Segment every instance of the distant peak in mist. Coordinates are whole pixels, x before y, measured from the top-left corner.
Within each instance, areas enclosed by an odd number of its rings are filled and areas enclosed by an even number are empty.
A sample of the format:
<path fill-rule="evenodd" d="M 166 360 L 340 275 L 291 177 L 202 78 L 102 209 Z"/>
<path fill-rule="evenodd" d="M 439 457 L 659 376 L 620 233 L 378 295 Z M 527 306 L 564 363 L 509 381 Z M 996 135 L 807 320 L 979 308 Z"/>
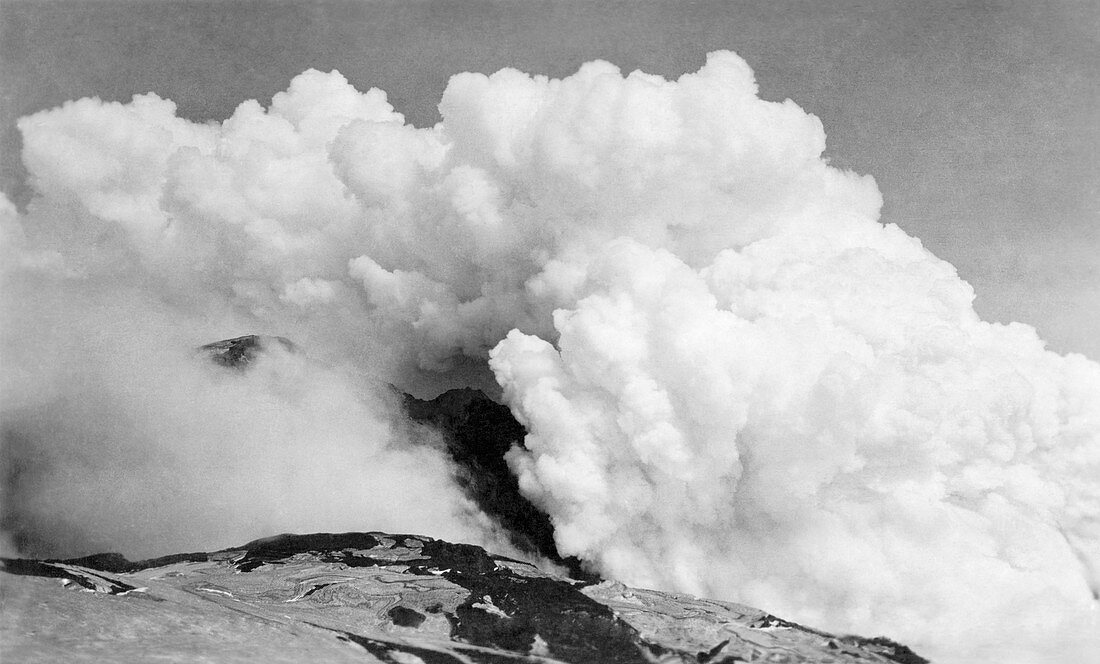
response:
<path fill-rule="evenodd" d="M 299 352 L 297 346 L 284 337 L 278 336 L 253 335 L 242 336 L 205 344 L 199 347 L 200 351 L 208 354 L 213 361 L 223 366 L 238 368 L 242 368 L 254 361 L 257 355 L 268 348 L 277 347 L 286 352 Z"/>

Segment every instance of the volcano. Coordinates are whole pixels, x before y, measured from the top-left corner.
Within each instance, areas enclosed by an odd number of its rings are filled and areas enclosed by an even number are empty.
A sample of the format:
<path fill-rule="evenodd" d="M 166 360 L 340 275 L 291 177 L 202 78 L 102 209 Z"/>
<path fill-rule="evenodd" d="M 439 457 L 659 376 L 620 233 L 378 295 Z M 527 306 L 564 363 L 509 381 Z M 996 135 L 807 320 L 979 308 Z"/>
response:
<path fill-rule="evenodd" d="M 628 587 L 614 582 L 593 583 L 546 573 L 527 563 L 489 553 L 479 547 L 413 535 L 373 533 L 280 535 L 211 553 L 188 553 L 135 562 L 113 553 L 61 561 L 4 559 L 2 640 L 6 659 L 23 662 L 197 662 L 383 662 L 389 664 L 529 663 L 642 664 L 650 662 L 709 664 L 760 661 L 882 664 L 927 662 L 904 646 L 886 640 L 834 635 L 807 628 L 746 606 Z"/>
<path fill-rule="evenodd" d="M 557 555 L 550 519 L 523 496 L 503 457 L 510 448 L 523 445 L 524 429 L 505 408 L 477 390 L 449 390 L 430 401 L 402 395 L 409 418 L 440 431 L 461 486 L 486 515 L 498 522 L 516 549 L 553 564 L 554 572 L 474 546 L 410 534 L 363 533 L 280 535 L 213 552 L 183 553 L 134 562 L 114 552 L 61 560 L 2 558 L 3 621 L 0 636 L 5 656 L 22 662 L 160 661 L 367 662 L 434 664 L 519 662 L 617 664 L 654 662 L 708 664 L 757 661 L 918 664 L 927 661 L 890 639 L 834 635 L 793 623 L 748 606 L 625 586 L 585 571 L 578 560 Z M 197 352 L 229 370 L 246 371 L 268 351 L 302 353 L 294 343 L 282 337 L 248 335 L 202 345 Z"/>

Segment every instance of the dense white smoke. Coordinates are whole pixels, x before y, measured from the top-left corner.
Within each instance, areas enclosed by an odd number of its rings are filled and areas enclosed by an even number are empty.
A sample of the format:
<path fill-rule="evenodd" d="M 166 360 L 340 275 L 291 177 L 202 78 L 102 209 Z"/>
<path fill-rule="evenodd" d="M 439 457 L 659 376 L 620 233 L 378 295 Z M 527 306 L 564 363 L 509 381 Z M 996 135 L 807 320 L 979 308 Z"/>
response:
<path fill-rule="evenodd" d="M 1100 625 L 1095 595 L 1100 548 L 1100 364 L 1052 354 L 1026 325 L 989 325 L 975 317 L 970 286 L 898 228 L 877 222 L 882 199 L 872 179 L 829 167 L 821 123 L 794 104 L 760 101 L 750 68 L 733 53 L 715 53 L 700 71 L 671 81 L 595 61 L 562 81 L 510 71 L 454 76 L 441 99 L 442 123 L 422 130 L 405 124 L 377 89 L 359 94 L 338 73 L 305 72 L 266 109 L 247 101 L 223 124 L 196 124 L 176 117 L 173 103 L 148 94 L 124 105 L 85 99 L 23 119 L 24 158 L 39 194 L 24 216 L 5 210 L 5 316 L 4 425 L 54 473 L 36 486 L 36 519 L 79 517 L 115 534 L 129 526 L 110 506 L 162 500 L 164 467 L 178 474 L 168 485 L 182 498 L 136 523 L 202 528 L 209 510 L 251 504 L 245 520 L 270 517 L 275 529 L 323 529 L 332 520 L 440 534 L 459 518 L 468 537 L 492 538 L 447 479 L 446 465 L 412 445 L 394 404 L 370 386 L 388 382 L 423 395 L 457 385 L 498 385 L 531 435 L 508 459 L 525 492 L 552 516 L 560 553 L 577 555 L 622 581 L 743 601 L 826 629 L 888 635 L 949 661 L 1039 661 L 1052 645 L 1086 654 Z M 356 371 L 304 369 L 291 357 L 254 376 L 225 376 L 183 358 L 196 344 L 244 332 L 283 333 L 325 360 Z M 87 459 L 99 472 L 81 475 L 72 458 Z M 404 508 L 408 525 L 388 525 Z M 333 507 L 331 495 L 355 497 Z"/>
<path fill-rule="evenodd" d="M 467 539 L 500 548 L 504 542 L 453 481 L 449 464 L 435 449 L 434 433 L 400 419 L 396 394 L 344 368 L 328 367 L 274 345 L 242 372 L 224 368 L 194 348 L 198 339 L 217 339 L 233 328 L 205 325 L 152 298 L 149 292 L 114 281 L 54 279 L 40 276 L 5 281 L 3 416 L 5 527 L 12 530 L 27 555 L 68 556 L 118 550 L 133 558 L 224 547 L 277 533 L 381 529 L 391 532 L 423 532 L 452 539 Z"/>

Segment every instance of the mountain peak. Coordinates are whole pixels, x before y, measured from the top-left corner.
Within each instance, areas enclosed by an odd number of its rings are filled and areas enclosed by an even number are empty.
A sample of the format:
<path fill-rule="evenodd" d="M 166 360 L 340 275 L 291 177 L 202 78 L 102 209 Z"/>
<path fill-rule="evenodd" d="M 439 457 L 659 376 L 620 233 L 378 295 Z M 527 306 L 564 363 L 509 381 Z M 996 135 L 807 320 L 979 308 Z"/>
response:
<path fill-rule="evenodd" d="M 198 351 L 207 353 L 214 362 L 223 366 L 238 368 L 243 368 L 256 359 L 257 355 L 266 349 L 278 348 L 286 352 L 297 353 L 299 348 L 287 338 L 280 336 L 259 335 L 251 334 L 206 344 L 199 347 Z"/>

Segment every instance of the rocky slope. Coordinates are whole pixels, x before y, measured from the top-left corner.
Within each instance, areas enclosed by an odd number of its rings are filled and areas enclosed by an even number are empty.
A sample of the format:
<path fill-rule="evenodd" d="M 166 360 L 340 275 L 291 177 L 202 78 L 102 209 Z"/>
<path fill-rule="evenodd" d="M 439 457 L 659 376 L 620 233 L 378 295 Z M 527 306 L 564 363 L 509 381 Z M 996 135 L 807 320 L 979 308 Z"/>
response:
<path fill-rule="evenodd" d="M 835 636 L 787 622 L 751 607 L 625 587 L 612 582 L 592 583 L 545 574 L 529 564 L 490 554 L 480 548 L 412 535 L 350 533 L 279 536 L 212 553 L 191 553 L 133 563 L 113 553 L 63 561 L 2 559 L 0 642 L 5 662 L 301 662 L 383 662 L 393 664 L 434 664 L 530 662 L 620 663 L 845 662 L 914 664 L 925 661 L 905 647 L 885 640 Z"/>
<path fill-rule="evenodd" d="M 559 556 L 554 546 L 552 525 L 548 516 L 535 507 L 520 491 L 518 481 L 508 468 L 504 455 L 514 445 L 522 445 L 526 433 L 507 407 L 493 401 L 479 390 L 460 389 L 447 391 L 429 402 L 403 394 L 405 408 L 411 420 L 432 426 L 441 434 L 447 450 L 457 470 L 457 482 L 483 512 L 498 521 L 518 549 L 546 558 L 566 567 L 575 578 L 593 579 L 576 558 Z"/>
<path fill-rule="evenodd" d="M 441 436 L 443 445 L 454 463 L 458 483 L 483 512 L 498 521 L 518 549 L 553 561 L 568 568 L 574 577 L 590 578 L 576 558 L 561 558 L 554 547 L 552 526 L 549 519 L 521 494 L 517 479 L 508 469 L 503 455 L 514 445 L 522 445 L 526 433 L 507 408 L 475 389 L 458 389 L 448 391 L 431 400 L 421 400 L 399 392 L 410 420 L 433 427 Z M 203 345 L 197 350 L 219 365 L 244 371 L 269 349 L 276 348 L 286 352 L 301 352 L 296 345 L 285 337 L 254 335 L 248 335 Z"/>
<path fill-rule="evenodd" d="M 455 390 L 427 402 L 403 396 L 409 418 L 439 430 L 465 492 L 504 527 L 518 548 L 563 564 L 573 579 L 546 573 L 529 564 L 490 554 L 478 547 L 416 536 L 375 533 L 284 535 L 210 553 L 190 553 L 137 562 L 110 553 L 68 560 L 0 559 L 0 647 L 3 661 L 36 662 L 298 662 L 302 661 L 425 664 L 527 662 L 715 664 L 721 662 L 925 662 L 907 648 L 884 639 L 841 637 L 806 628 L 745 606 L 627 587 L 584 573 L 577 561 L 556 556 L 549 519 L 522 496 L 502 456 L 513 445 L 522 445 L 524 432 L 507 409 L 474 390 Z M 250 335 L 204 345 L 198 351 L 221 366 L 244 371 L 270 348 L 297 353 L 296 345 L 283 338 Z"/>

